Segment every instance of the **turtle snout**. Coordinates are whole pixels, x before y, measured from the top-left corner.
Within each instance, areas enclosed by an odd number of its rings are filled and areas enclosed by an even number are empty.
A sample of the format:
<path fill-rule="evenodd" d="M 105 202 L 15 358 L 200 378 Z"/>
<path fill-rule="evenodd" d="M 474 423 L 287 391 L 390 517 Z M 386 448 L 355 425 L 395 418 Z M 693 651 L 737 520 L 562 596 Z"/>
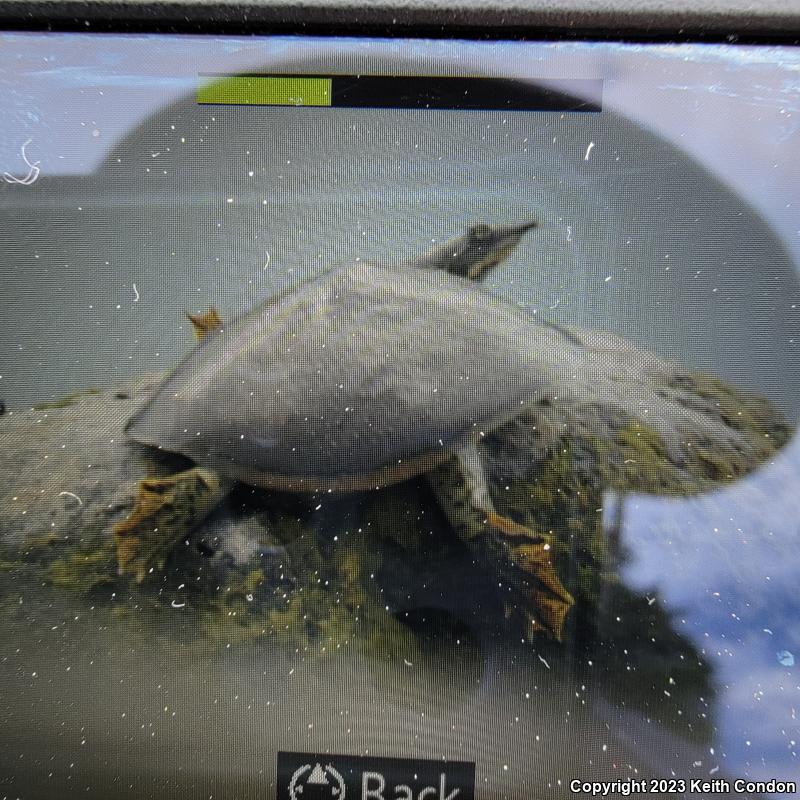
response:
<path fill-rule="evenodd" d="M 539 221 L 533 219 L 522 223 L 499 226 L 494 230 L 496 241 L 505 243 L 510 241 L 516 243 L 529 231 L 539 227 Z"/>
<path fill-rule="evenodd" d="M 538 220 L 532 219 L 515 227 L 519 234 L 523 234 L 528 231 L 537 228 L 539 224 Z"/>

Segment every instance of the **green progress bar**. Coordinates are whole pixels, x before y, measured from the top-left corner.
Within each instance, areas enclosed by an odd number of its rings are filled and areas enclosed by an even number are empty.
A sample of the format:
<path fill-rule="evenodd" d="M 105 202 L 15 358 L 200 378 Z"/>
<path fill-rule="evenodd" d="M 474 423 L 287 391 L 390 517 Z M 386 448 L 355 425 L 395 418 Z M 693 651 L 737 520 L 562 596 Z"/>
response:
<path fill-rule="evenodd" d="M 221 78 L 197 89 L 197 103 L 204 104 L 264 105 L 287 106 L 331 106 L 332 92 L 332 78 L 240 76 Z"/>

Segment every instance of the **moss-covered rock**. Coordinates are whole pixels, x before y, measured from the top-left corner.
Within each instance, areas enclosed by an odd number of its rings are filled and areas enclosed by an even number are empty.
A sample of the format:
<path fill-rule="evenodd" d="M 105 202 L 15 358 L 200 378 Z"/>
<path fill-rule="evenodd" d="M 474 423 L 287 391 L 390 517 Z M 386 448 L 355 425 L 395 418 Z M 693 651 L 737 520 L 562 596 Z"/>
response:
<path fill-rule="evenodd" d="M 139 587 L 118 575 L 111 526 L 130 511 L 138 477 L 164 475 L 186 466 L 185 460 L 125 442 L 123 423 L 148 396 L 157 379 L 149 377 L 117 390 L 75 393 L 55 403 L 4 416 L 0 423 L 5 448 L 0 454 L 0 471 L 8 477 L 0 493 L 0 559 L 6 588 L 17 574 L 36 572 L 43 583 L 80 598 L 112 598 L 116 615 L 140 609 L 179 611 L 187 629 L 215 644 L 276 639 L 301 649 L 321 653 L 354 646 L 381 656 L 412 652 L 417 635 L 403 620 L 447 617 L 470 628 L 503 626 L 502 571 L 514 568 L 465 545 L 452 531 L 422 477 L 382 490 L 351 496 L 321 524 L 313 502 L 253 489 L 240 490 L 174 549 L 163 572 L 152 571 Z M 568 633 L 583 638 L 596 636 L 595 611 L 612 586 L 617 592 L 616 563 L 603 523 L 603 505 L 607 491 L 687 495 L 736 479 L 770 457 L 790 436 L 791 428 L 766 400 L 741 393 L 719 379 L 675 370 L 664 384 L 665 399 L 677 416 L 673 427 L 649 425 L 614 404 L 559 406 L 547 397 L 480 442 L 495 505 L 501 513 L 550 538 L 556 571 L 577 602 Z M 697 413 L 715 431 L 730 431 L 732 435 L 709 439 L 695 423 Z M 666 440 L 663 430 L 684 435 Z"/>

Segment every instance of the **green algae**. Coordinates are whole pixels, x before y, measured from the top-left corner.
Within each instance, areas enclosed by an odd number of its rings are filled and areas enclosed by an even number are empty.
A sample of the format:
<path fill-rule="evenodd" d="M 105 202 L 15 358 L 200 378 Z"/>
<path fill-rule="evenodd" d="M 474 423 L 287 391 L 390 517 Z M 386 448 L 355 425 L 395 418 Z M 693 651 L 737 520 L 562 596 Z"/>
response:
<path fill-rule="evenodd" d="M 54 531 L 50 531 L 41 535 L 32 537 L 27 541 L 26 550 L 29 554 L 43 553 L 54 548 L 66 546 L 69 544 L 70 538 Z"/>
<path fill-rule="evenodd" d="M 270 543 L 282 543 L 287 553 L 278 566 L 277 574 L 271 574 L 263 567 L 228 570 L 221 584 L 209 596 L 197 598 L 194 603 L 204 639 L 225 646 L 261 641 L 273 641 L 301 651 L 326 655 L 349 647 L 370 656 L 412 651 L 411 636 L 380 603 L 379 591 L 368 576 L 377 563 L 374 543 L 358 534 L 342 543 L 324 541 L 300 519 L 280 513 L 270 513 L 269 518 Z"/>
<path fill-rule="evenodd" d="M 98 587 L 118 583 L 115 549 L 112 536 L 105 531 L 102 525 L 91 525 L 86 527 L 80 537 L 53 530 L 28 539 L 17 548 L 5 545 L 0 553 L 0 572 L 16 572 L 27 577 L 36 576 L 39 584 L 60 588 L 79 596 L 87 596 Z"/>
<path fill-rule="evenodd" d="M 78 401 L 88 396 L 101 394 L 102 390 L 98 388 L 88 388 L 88 389 L 76 391 L 68 394 L 56 400 L 37 404 L 32 407 L 36 410 L 48 410 L 65 408 L 73 405 Z"/>
<path fill-rule="evenodd" d="M 74 531 L 51 530 L 27 542 L 23 555 L 25 559 L 43 565 L 46 579 L 52 585 L 76 594 L 87 596 L 100 587 L 119 584 L 114 537 L 101 522 L 89 524 L 76 536 Z"/>
<path fill-rule="evenodd" d="M 785 419 L 776 414 L 774 407 L 761 396 L 738 389 L 720 378 L 702 372 L 690 372 L 676 377 L 671 383 L 673 387 L 691 391 L 709 402 L 720 419 L 734 429 L 751 435 L 755 441 L 762 437 L 766 440 L 764 444 L 764 452 L 767 453 L 780 447 L 787 442 L 794 430 Z"/>
<path fill-rule="evenodd" d="M 99 548 L 79 548 L 56 559 L 48 566 L 46 574 L 53 585 L 80 594 L 86 594 L 101 586 L 115 584 L 119 580 L 116 571 L 116 559 L 113 541 L 109 538 L 110 544 Z"/>
<path fill-rule="evenodd" d="M 752 452 L 746 455 L 731 448 L 722 449 L 709 440 L 692 443 L 689 456 L 693 470 L 710 481 L 728 482 L 747 474 L 757 464 L 767 459 L 788 442 L 795 429 L 774 408 L 767 400 L 757 395 L 740 390 L 721 379 L 702 373 L 694 372 L 676 377 L 673 383 L 677 388 L 689 390 L 703 398 L 716 416 L 728 426 L 745 436 Z"/>

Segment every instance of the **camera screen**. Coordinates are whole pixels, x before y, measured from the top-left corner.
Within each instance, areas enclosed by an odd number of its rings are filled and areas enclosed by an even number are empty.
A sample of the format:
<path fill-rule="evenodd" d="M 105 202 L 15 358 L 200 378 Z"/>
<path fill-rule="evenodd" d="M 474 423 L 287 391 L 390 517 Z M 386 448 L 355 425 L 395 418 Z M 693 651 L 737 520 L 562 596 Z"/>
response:
<path fill-rule="evenodd" d="M 0 343 L 0 798 L 231 798 L 415 800 L 794 795 L 799 777 L 800 455 L 793 436 L 800 403 L 800 171 L 800 51 L 764 45 L 85 34 L 0 33 Z"/>

